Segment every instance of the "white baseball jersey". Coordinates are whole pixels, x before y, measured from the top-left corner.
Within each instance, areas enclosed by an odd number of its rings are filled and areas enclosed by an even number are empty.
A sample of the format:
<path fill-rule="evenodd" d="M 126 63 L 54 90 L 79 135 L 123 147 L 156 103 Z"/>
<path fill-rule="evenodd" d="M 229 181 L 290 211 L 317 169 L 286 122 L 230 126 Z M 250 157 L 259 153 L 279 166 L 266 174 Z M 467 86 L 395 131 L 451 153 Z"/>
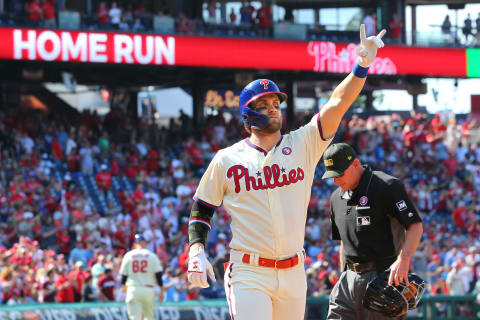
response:
<path fill-rule="evenodd" d="M 120 274 L 128 277 L 127 279 L 126 286 L 150 286 L 155 287 L 157 284 L 155 274 L 162 271 L 162 269 L 159 258 L 152 252 L 146 249 L 138 248 L 139 249 L 134 249 L 126 253 L 123 258 L 120 269 Z"/>
<path fill-rule="evenodd" d="M 212 207 L 223 205 L 232 218 L 231 227 L 233 237 L 229 247 L 237 250 L 256 253 L 263 257 L 278 258 L 290 256 L 303 248 L 307 209 L 310 199 L 312 183 L 316 166 L 332 138 L 324 140 L 318 114 L 317 113 L 308 124 L 283 136 L 275 147 L 267 152 L 246 139 L 218 152 L 212 160 L 202 178 L 193 199 Z M 190 223 L 208 223 L 194 218 Z"/>

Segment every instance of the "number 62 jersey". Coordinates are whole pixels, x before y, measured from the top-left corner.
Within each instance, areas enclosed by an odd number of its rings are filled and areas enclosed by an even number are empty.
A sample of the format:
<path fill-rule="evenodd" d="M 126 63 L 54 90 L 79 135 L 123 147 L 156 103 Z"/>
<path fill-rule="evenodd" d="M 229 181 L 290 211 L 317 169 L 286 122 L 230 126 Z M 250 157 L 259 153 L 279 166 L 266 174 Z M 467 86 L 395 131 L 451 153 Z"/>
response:
<path fill-rule="evenodd" d="M 156 272 L 162 272 L 160 261 L 155 254 L 146 249 L 138 248 L 140 249 L 135 249 L 128 252 L 123 257 L 120 269 L 120 274 L 127 277 L 126 286 L 148 286 L 155 287 L 157 283 L 155 276 Z"/>

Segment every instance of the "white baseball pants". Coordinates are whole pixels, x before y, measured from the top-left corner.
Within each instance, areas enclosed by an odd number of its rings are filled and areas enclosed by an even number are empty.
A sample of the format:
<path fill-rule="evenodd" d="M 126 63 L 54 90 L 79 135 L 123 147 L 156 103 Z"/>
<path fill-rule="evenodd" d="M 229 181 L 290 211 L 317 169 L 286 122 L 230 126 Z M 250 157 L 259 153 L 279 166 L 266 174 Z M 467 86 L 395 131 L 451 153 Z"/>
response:
<path fill-rule="evenodd" d="M 256 319 L 269 320 L 303 320 L 305 312 L 307 287 L 303 255 L 299 264 L 293 267 L 285 269 L 279 269 L 257 266 L 243 263 L 231 255 L 231 260 L 226 269 L 224 279 L 226 295 L 232 320 L 252 320 Z"/>

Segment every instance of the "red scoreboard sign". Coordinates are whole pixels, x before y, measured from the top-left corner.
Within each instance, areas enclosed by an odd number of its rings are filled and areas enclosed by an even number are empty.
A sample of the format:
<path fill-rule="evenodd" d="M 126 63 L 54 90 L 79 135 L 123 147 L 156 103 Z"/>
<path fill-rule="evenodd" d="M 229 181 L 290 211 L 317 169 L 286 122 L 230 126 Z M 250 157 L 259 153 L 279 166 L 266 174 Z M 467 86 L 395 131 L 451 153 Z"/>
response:
<path fill-rule="evenodd" d="M 0 59 L 69 62 L 183 66 L 217 68 L 259 69 L 345 73 L 350 72 L 356 60 L 355 48 L 356 44 L 336 43 L 321 41 L 302 42 L 255 39 L 244 39 L 141 34 L 34 29 L 0 28 Z M 370 68 L 370 74 L 394 75 L 398 74 L 453 77 L 465 77 L 467 64 L 465 49 L 408 47 L 388 45 L 379 51 L 378 56 Z"/>

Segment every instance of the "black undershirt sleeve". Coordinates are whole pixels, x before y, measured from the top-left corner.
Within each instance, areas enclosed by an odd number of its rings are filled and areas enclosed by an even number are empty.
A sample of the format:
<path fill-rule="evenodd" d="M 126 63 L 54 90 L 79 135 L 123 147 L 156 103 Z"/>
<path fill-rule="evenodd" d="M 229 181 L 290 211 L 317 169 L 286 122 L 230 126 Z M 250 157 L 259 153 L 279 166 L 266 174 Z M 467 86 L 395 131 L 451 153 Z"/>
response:
<path fill-rule="evenodd" d="M 159 272 L 155 273 L 155 274 L 157 282 L 157 283 L 161 288 L 163 285 L 162 272 Z"/>
<path fill-rule="evenodd" d="M 122 285 L 126 285 L 125 284 L 127 280 L 127 276 L 126 275 L 122 275 L 121 282 Z"/>
<path fill-rule="evenodd" d="M 190 217 L 188 230 L 189 236 L 189 242 L 190 246 L 196 243 L 201 243 L 205 246 L 207 241 L 210 230 L 211 222 L 215 209 L 205 205 L 197 201 L 195 201 L 192 206 Z"/>

